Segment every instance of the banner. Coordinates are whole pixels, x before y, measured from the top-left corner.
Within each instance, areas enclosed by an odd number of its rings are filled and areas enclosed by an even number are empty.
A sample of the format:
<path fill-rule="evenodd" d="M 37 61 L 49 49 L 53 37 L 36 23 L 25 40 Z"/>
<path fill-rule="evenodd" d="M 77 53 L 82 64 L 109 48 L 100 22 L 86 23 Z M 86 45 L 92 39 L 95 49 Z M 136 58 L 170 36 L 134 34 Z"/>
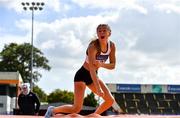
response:
<path fill-rule="evenodd" d="M 162 86 L 160 85 L 152 85 L 152 92 L 155 93 L 162 93 Z"/>
<path fill-rule="evenodd" d="M 167 87 L 168 91 L 168 92 L 173 93 L 180 93 L 180 85 L 168 85 L 168 89 Z"/>
<path fill-rule="evenodd" d="M 141 92 L 141 85 L 137 84 L 117 84 L 116 87 L 117 92 Z"/>

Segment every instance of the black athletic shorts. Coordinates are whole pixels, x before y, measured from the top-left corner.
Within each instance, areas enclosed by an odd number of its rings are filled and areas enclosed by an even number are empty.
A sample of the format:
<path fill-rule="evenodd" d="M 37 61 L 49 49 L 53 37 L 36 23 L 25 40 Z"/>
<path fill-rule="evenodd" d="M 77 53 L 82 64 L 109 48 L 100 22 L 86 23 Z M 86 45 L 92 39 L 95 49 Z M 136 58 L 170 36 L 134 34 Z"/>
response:
<path fill-rule="evenodd" d="M 93 83 L 93 81 L 91 77 L 90 72 L 82 66 L 76 73 L 74 78 L 74 82 L 81 82 L 79 81 L 85 82 L 86 85 L 89 85 Z M 96 73 L 97 75 L 97 70 Z"/>

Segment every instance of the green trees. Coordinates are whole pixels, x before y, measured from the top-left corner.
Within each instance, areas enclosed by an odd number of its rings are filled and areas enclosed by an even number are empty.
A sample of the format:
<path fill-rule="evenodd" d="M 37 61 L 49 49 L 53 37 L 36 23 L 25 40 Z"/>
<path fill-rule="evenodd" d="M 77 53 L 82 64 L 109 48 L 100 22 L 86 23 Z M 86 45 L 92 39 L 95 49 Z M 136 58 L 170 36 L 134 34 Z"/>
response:
<path fill-rule="evenodd" d="M 69 92 L 65 90 L 56 89 L 56 90 L 49 94 L 47 100 L 48 103 L 59 102 L 68 103 L 72 104 L 74 99 L 74 95 L 73 92 Z M 86 96 L 84 100 L 84 105 L 87 106 L 91 106 L 96 107 L 98 104 L 96 98 L 95 100 L 95 96 L 92 92 Z"/>
<path fill-rule="evenodd" d="M 42 89 L 37 86 L 34 86 L 33 88 L 33 92 L 37 94 L 40 100 L 40 102 L 47 102 L 47 95 Z"/>
<path fill-rule="evenodd" d="M 61 91 L 63 90 L 57 89 L 55 90 L 51 93 L 48 95 L 47 101 L 48 103 L 59 102 L 69 103 L 73 103 L 74 97 L 74 96 L 73 92 L 69 92 L 65 90 Z"/>
<path fill-rule="evenodd" d="M 14 72 L 19 71 L 22 77 L 24 82 L 30 82 L 31 76 L 30 70 L 31 64 L 30 66 L 31 56 L 31 45 L 28 43 L 21 44 L 19 45 L 15 43 L 10 43 L 9 45 L 5 45 L 4 49 L 0 53 L 1 58 L 0 63 L 0 71 L 7 71 L 11 72 L 16 71 Z M 34 69 L 33 74 L 33 78 L 34 82 L 36 82 L 40 79 L 41 75 L 36 69 L 42 68 L 41 69 L 49 70 L 51 69 L 49 65 L 48 64 L 49 61 L 44 57 L 42 52 L 38 49 L 34 47 L 33 48 L 33 56 L 34 54 L 33 61 L 33 67 Z"/>
<path fill-rule="evenodd" d="M 97 100 L 95 98 L 94 92 L 93 94 L 92 92 L 86 96 L 84 100 L 84 105 L 87 106 L 91 106 L 96 107 L 98 104 Z"/>

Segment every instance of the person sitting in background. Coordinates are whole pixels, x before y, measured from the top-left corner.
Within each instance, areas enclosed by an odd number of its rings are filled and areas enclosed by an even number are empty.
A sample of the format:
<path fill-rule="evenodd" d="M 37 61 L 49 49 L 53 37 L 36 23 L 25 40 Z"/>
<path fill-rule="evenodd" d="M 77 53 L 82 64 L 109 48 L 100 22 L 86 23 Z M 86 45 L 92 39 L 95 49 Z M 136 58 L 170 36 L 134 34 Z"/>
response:
<path fill-rule="evenodd" d="M 20 110 L 20 114 L 23 115 L 38 115 L 39 110 L 40 106 L 40 102 L 38 96 L 34 93 L 30 91 L 30 87 L 29 83 L 24 83 L 23 85 L 22 83 L 21 90 L 22 90 L 19 96 L 18 97 L 18 105 Z"/>

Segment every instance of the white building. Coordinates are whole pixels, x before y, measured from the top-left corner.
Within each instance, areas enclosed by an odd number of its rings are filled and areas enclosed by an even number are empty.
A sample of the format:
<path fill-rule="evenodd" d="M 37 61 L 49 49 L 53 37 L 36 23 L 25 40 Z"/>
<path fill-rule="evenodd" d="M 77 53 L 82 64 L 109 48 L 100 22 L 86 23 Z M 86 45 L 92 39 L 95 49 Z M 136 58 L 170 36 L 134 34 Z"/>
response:
<path fill-rule="evenodd" d="M 22 82 L 22 78 L 20 74 L 18 73 L 20 72 L 0 72 L 0 114 L 13 114 L 13 109 L 18 107 L 17 102 L 17 98 L 20 92 L 20 91 L 19 87 Z"/>

